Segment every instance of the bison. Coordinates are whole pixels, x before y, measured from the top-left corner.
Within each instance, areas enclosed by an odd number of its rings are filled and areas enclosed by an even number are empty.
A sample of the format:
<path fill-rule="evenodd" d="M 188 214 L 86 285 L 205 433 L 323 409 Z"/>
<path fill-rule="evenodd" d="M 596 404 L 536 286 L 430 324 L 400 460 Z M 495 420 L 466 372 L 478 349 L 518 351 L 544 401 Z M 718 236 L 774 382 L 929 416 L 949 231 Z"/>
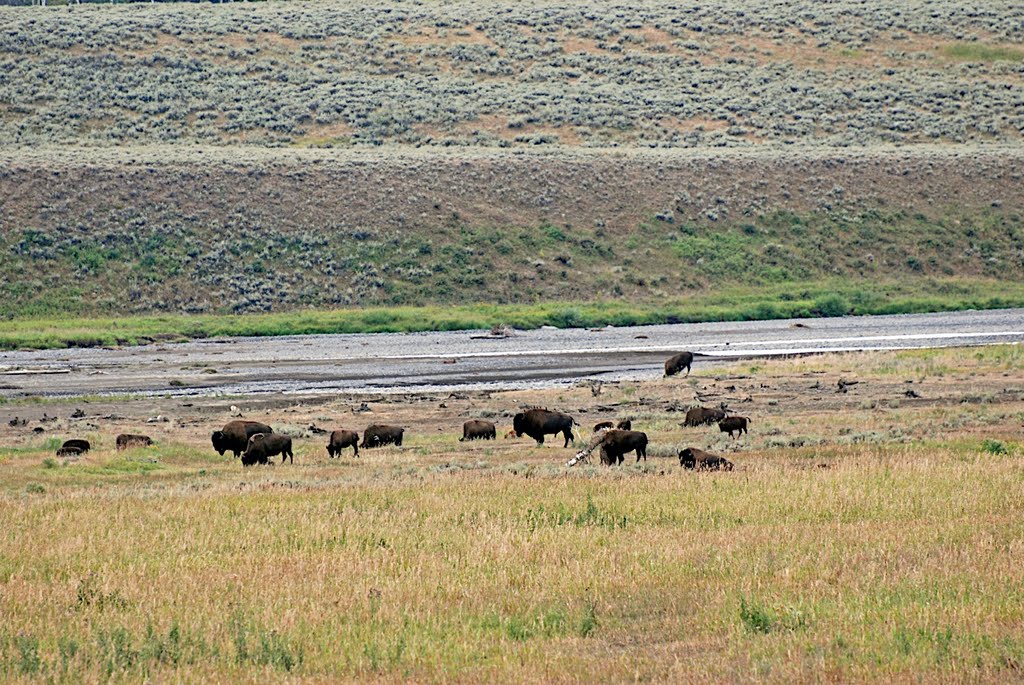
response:
<path fill-rule="evenodd" d="M 227 451 L 232 451 L 236 459 L 247 449 L 250 438 L 257 433 L 272 434 L 273 430 L 270 426 L 256 421 L 236 420 L 228 422 L 220 431 L 214 431 L 210 437 L 214 448 L 221 456 Z"/>
<path fill-rule="evenodd" d="M 689 375 L 694 355 L 690 352 L 682 352 L 671 357 L 664 363 L 664 376 L 667 377 L 679 374 L 685 368 L 688 376 Z"/>
<path fill-rule="evenodd" d="M 630 419 L 623 419 L 618 422 L 615 427 L 618 429 L 628 431 L 632 429 L 632 424 Z"/>
<path fill-rule="evenodd" d="M 709 425 L 726 418 L 726 413 L 723 409 L 713 408 L 696 407 L 688 410 L 684 421 L 682 425 L 686 427 L 690 427 L 704 425 Z"/>
<path fill-rule="evenodd" d="M 680 465 L 687 469 L 696 470 L 715 471 L 720 470 L 729 471 L 733 471 L 733 463 L 727 459 L 696 448 L 685 448 L 679 452 L 679 457 Z"/>
<path fill-rule="evenodd" d="M 68 439 L 62 444 L 57 453 L 57 456 L 63 456 L 83 454 L 89 451 L 91 446 L 88 440 L 82 439 Z"/>
<path fill-rule="evenodd" d="M 269 458 L 281 454 L 283 464 L 286 458 L 293 464 L 292 441 L 290 436 L 268 433 L 257 433 L 250 437 L 245 451 L 242 455 L 242 465 L 247 466 L 257 463 L 264 464 L 268 463 Z"/>
<path fill-rule="evenodd" d="M 149 436 L 133 434 L 119 434 L 116 439 L 116 449 L 120 451 L 134 447 L 147 447 L 153 445 L 153 440 Z"/>
<path fill-rule="evenodd" d="M 493 440 L 496 439 L 496 427 L 494 423 L 484 420 L 467 420 L 463 426 L 463 436 L 460 441 L 479 439 Z"/>
<path fill-rule="evenodd" d="M 329 442 L 327 446 L 327 450 L 330 458 L 334 458 L 339 456 L 344 448 L 351 447 L 354 449 L 354 456 L 358 458 L 358 448 L 359 436 L 356 431 L 346 430 L 335 430 L 330 435 Z"/>
<path fill-rule="evenodd" d="M 749 417 L 735 416 L 730 416 L 719 421 L 718 425 L 721 432 L 725 432 L 729 434 L 731 438 L 736 437 L 732 434 L 736 432 L 738 436 L 747 432 L 747 426 L 750 421 Z"/>
<path fill-rule="evenodd" d="M 567 414 L 536 408 L 515 414 L 513 421 L 513 427 L 516 437 L 520 437 L 525 434 L 536 440 L 539 445 L 544 445 L 544 435 L 563 433 L 565 440 L 563 447 L 568 447 L 570 442 L 574 437 L 572 431 L 573 425 L 580 425 Z"/>
<path fill-rule="evenodd" d="M 614 465 L 623 462 L 625 453 L 635 451 L 637 456 L 637 463 L 643 458 L 646 462 L 646 450 L 648 439 L 646 433 L 631 430 L 611 429 L 606 432 L 599 446 L 601 462 L 608 465 Z"/>
<path fill-rule="evenodd" d="M 598 432 L 602 430 L 612 429 L 614 427 L 614 423 L 611 421 L 604 421 L 598 423 L 594 425 L 593 432 Z"/>
<path fill-rule="evenodd" d="M 397 446 L 401 446 L 403 438 L 404 428 L 387 425 L 375 424 L 367 427 L 364 432 L 363 437 L 363 441 L 360 447 L 365 448 L 369 448 L 392 444 Z"/>

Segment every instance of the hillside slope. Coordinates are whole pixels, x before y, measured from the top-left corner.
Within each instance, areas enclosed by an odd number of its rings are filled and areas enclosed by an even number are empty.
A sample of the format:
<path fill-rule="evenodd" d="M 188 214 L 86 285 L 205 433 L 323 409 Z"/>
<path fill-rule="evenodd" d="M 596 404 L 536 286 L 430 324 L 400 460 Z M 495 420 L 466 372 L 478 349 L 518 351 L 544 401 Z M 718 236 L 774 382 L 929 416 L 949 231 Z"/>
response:
<path fill-rule="evenodd" d="M 191 5 L 76 6 L 64 8 L 0 8 L 0 139 L 7 144 L 85 143 L 97 145 L 178 143 L 364 146 L 391 143 L 439 146 L 655 146 L 688 147 L 754 146 L 769 143 L 857 146 L 881 143 L 974 142 L 1021 143 L 1024 126 L 1024 5 L 1008 1 L 986 2 L 983 9 L 950 0 L 907 3 L 802 0 L 766 3 L 721 0 L 693 5 L 651 1 L 625 5 L 592 0 L 563 5 L 537 0 L 510 3 L 459 0 L 455 2 L 367 4 L 342 2 Z"/>
<path fill-rule="evenodd" d="M 867 284 L 906 283 L 925 294 L 937 292 L 936 279 L 1024 279 L 1024 230 L 1019 209 L 1024 203 L 1024 150 L 964 150 L 932 149 L 819 152 L 552 154 L 341 153 L 337 151 L 258 151 L 239 161 L 235 149 L 149 149 L 74 152 L 64 149 L 0 155 L 0 187 L 2 303 L 5 314 L 154 312 L 233 313 L 316 307 L 483 302 L 509 303 L 620 298 L 647 303 L 690 297 L 726 286 L 757 288 L 839 279 Z"/>

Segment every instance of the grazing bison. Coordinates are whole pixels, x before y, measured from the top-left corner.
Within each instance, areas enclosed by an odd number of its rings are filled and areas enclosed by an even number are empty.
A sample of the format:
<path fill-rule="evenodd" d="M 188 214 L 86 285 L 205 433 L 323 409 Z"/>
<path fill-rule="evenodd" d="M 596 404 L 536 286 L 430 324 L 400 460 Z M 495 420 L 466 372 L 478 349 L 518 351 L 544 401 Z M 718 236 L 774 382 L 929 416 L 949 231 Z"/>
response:
<path fill-rule="evenodd" d="M 266 464 L 271 457 L 281 454 L 283 464 L 286 458 L 293 464 L 292 441 L 290 436 L 268 433 L 258 433 L 250 437 L 246 450 L 242 455 L 242 464 L 247 466 L 257 463 Z"/>
<path fill-rule="evenodd" d="M 693 354 L 690 352 L 682 352 L 671 357 L 666 361 L 664 367 L 665 377 L 676 375 L 685 368 L 688 376 L 690 372 L 691 365 L 693 360 Z"/>
<path fill-rule="evenodd" d="M 696 407 L 688 410 L 683 425 L 687 427 L 705 425 L 709 425 L 726 418 L 726 413 L 723 409 L 713 408 Z"/>
<path fill-rule="evenodd" d="M 270 426 L 256 421 L 237 420 L 228 422 L 220 431 L 214 431 L 210 437 L 215 450 L 221 455 L 230 450 L 237 459 L 247 448 L 250 438 L 257 433 L 272 434 L 273 430 Z"/>
<path fill-rule="evenodd" d="M 599 446 L 601 462 L 608 465 L 614 465 L 623 462 L 625 453 L 635 451 L 638 463 L 642 457 L 646 462 L 646 448 L 649 440 L 645 432 L 616 429 L 609 429 L 605 434 Z"/>
<path fill-rule="evenodd" d="M 738 436 L 747 432 L 747 426 L 750 421 L 749 417 L 735 416 L 730 416 L 719 421 L 718 425 L 721 432 L 727 432 L 731 438 L 736 437 L 732 434 L 736 432 Z"/>
<path fill-rule="evenodd" d="M 59 448 L 57 456 L 65 456 L 60 453 L 66 450 L 66 455 L 81 454 L 89 451 L 91 446 L 88 440 L 80 439 L 68 439 Z"/>
<path fill-rule="evenodd" d="M 496 427 L 494 423 L 484 420 L 467 420 L 463 426 L 463 436 L 460 441 L 479 439 L 493 440 L 496 439 Z"/>
<path fill-rule="evenodd" d="M 404 428 L 389 425 L 373 424 L 366 428 L 363 435 L 363 441 L 360 447 L 365 448 L 369 448 L 392 444 L 397 446 L 401 446 L 403 438 Z"/>
<path fill-rule="evenodd" d="M 573 418 L 566 414 L 542 409 L 532 409 L 515 414 L 513 421 L 513 428 L 517 438 L 525 434 L 536 440 L 539 445 L 544 445 L 544 435 L 563 433 L 565 440 L 563 447 L 568 447 L 570 442 L 574 437 L 572 431 L 573 425 L 579 425 Z"/>
<path fill-rule="evenodd" d="M 612 421 L 604 421 L 598 423 L 594 425 L 593 432 L 597 432 L 602 430 L 611 429 L 615 426 Z"/>
<path fill-rule="evenodd" d="M 147 447 L 153 445 L 153 440 L 149 436 L 134 434 L 119 434 L 116 439 L 116 449 L 120 451 L 134 447 Z"/>
<path fill-rule="evenodd" d="M 679 457 L 680 465 L 687 469 L 696 470 L 715 471 L 720 470 L 729 471 L 733 471 L 733 463 L 727 459 L 696 448 L 685 448 L 679 452 Z"/>
<path fill-rule="evenodd" d="M 632 429 L 632 424 L 630 419 L 623 419 L 617 423 L 615 427 L 618 429 L 628 431 Z"/>
<path fill-rule="evenodd" d="M 72 446 L 68 447 L 63 446 L 56 451 L 56 456 L 62 458 L 73 457 L 77 457 L 84 453 L 79 447 Z"/>
<path fill-rule="evenodd" d="M 334 458 L 339 456 L 344 448 L 351 447 L 354 449 L 354 456 L 358 458 L 358 447 L 359 437 L 357 431 L 345 430 L 335 430 L 330 435 L 329 442 L 327 446 L 327 450 L 330 458 Z"/>

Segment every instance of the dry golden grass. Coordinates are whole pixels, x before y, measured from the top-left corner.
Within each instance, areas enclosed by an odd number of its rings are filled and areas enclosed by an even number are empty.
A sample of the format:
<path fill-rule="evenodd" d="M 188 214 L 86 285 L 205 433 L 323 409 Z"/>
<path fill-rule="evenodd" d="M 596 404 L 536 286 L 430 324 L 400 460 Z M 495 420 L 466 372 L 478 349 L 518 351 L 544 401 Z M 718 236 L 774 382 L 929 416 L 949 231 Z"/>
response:
<path fill-rule="evenodd" d="M 454 398 L 414 397 L 373 405 L 373 415 L 352 414 L 349 402 L 269 408 L 267 417 L 278 428 L 395 421 L 408 427 L 407 445 L 327 460 L 321 437 L 297 440 L 296 464 L 245 470 L 207 448 L 208 429 L 226 419 L 213 406 L 154 432 L 159 446 L 116 455 L 112 436 L 153 405 L 124 400 L 119 418 L 89 434 L 99 448 L 76 466 L 49 461 L 44 440 L 4 426 L 0 466 L 0 671 L 5 680 L 88 682 L 104 680 L 378 682 L 1019 682 L 1024 661 L 1024 451 L 1020 439 L 1024 408 L 1024 355 L 1018 346 L 979 349 L 827 356 L 701 368 L 689 379 L 608 385 L 596 399 L 586 388 Z M 626 414 L 652 438 L 652 458 L 639 466 L 562 468 L 572 450 L 517 441 L 459 444 L 456 429 L 464 417 L 509 410 L 529 399 L 573 410 L 584 425 Z M 690 404 L 695 393 L 720 396 L 753 418 L 752 433 L 732 443 L 708 429 L 681 429 L 675 404 Z M 680 469 L 671 455 L 683 443 L 727 451 L 739 468 L 728 474 L 694 474 Z M 861 381 L 845 394 L 834 392 L 839 377 Z M 909 386 L 922 398 L 896 397 Z"/>

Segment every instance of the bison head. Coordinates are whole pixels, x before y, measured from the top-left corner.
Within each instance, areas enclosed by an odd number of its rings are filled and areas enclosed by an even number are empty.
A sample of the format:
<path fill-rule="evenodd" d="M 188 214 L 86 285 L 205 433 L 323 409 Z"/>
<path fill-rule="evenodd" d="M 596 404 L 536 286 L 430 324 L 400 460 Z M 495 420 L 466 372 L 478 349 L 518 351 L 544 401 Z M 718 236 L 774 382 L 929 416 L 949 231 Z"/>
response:
<path fill-rule="evenodd" d="M 680 465 L 686 468 L 691 469 L 695 468 L 696 464 L 696 459 L 694 454 L 692 448 L 685 448 L 678 453 Z"/>
<path fill-rule="evenodd" d="M 526 414 L 522 412 L 515 414 L 513 421 L 513 430 L 515 433 L 516 437 L 521 437 L 526 429 Z"/>
<path fill-rule="evenodd" d="M 219 455 L 223 456 L 226 450 L 229 449 L 228 441 L 223 432 L 218 430 L 213 432 L 211 436 L 212 445 Z"/>

